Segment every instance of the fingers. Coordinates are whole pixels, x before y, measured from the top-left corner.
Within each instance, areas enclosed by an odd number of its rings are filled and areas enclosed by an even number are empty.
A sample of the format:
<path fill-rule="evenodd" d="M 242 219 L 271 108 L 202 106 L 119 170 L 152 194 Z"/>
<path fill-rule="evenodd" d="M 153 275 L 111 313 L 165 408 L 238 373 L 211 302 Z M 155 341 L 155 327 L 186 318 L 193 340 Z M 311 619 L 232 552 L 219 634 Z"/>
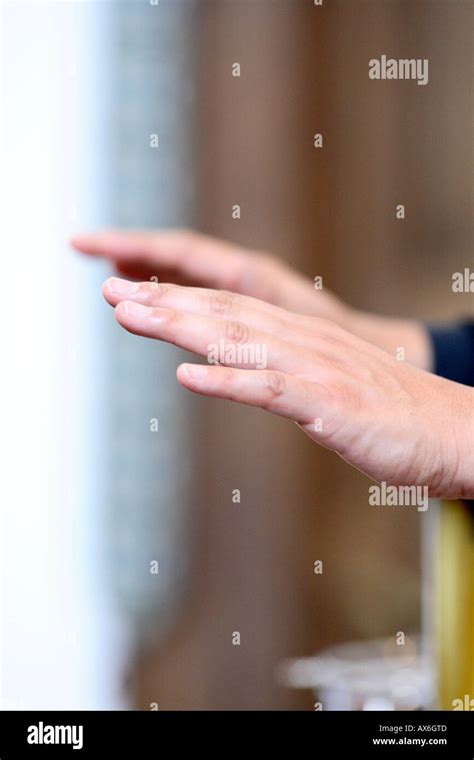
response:
<path fill-rule="evenodd" d="M 238 318 L 253 311 L 257 311 L 263 314 L 268 314 L 271 318 L 267 320 L 269 325 L 278 320 L 281 325 L 284 319 L 289 313 L 258 299 L 224 290 L 219 290 L 186 286 L 182 287 L 175 284 L 160 282 L 146 282 L 136 283 L 118 278 L 112 277 L 105 281 L 102 290 L 104 297 L 110 305 L 115 306 L 122 300 L 132 300 L 147 306 L 171 308 L 178 308 L 190 313 Z"/>
<path fill-rule="evenodd" d="M 143 282 L 139 284 L 117 278 L 109 278 L 103 285 L 103 295 L 110 305 L 115 306 L 121 301 L 126 299 L 148 306 L 172 309 L 200 315 L 245 322 L 252 328 L 275 335 L 296 345 L 321 351 L 320 337 L 328 331 L 328 325 L 316 318 L 295 314 L 261 300 L 227 291 L 214 290 L 199 288 L 181 287 L 166 283 Z M 331 324 L 330 328 L 333 335 L 336 329 Z"/>
<path fill-rule="evenodd" d="M 196 315 L 170 309 L 147 307 L 131 301 L 121 301 L 116 308 L 116 318 L 123 327 L 134 334 L 166 341 L 202 356 L 207 357 L 208 361 L 237 367 L 277 369 L 284 372 L 306 372 L 310 364 L 314 366 L 315 358 L 305 349 L 284 341 L 278 337 L 253 329 L 243 322 Z"/>
<path fill-rule="evenodd" d="M 106 231 L 97 233 L 78 235 L 72 238 L 71 245 L 78 250 L 89 255 L 101 256 L 113 262 L 120 271 L 147 273 L 146 280 L 154 274 L 163 280 L 163 273 L 175 273 L 182 281 L 245 292 L 251 292 L 256 285 L 256 280 L 262 277 L 260 270 L 260 262 L 262 254 L 249 255 L 247 251 L 237 246 L 189 231 Z"/>
<path fill-rule="evenodd" d="M 260 300 L 228 291 L 200 288 L 182 287 L 166 283 L 143 282 L 139 284 L 116 278 L 109 278 L 103 285 L 103 294 L 108 303 L 113 306 L 126 299 L 148 306 L 175 309 L 192 314 L 247 321 L 249 325 L 261 330 L 272 332 L 282 330 L 290 315 L 283 310 Z"/>
<path fill-rule="evenodd" d="M 314 420 L 323 417 L 328 403 L 328 395 L 325 388 L 317 384 L 277 371 L 261 371 L 236 369 L 225 367 L 210 367 L 205 365 L 183 364 L 178 368 L 177 376 L 180 383 L 189 390 L 208 396 L 218 397 L 262 408 L 268 411 L 293 420 L 303 426 L 312 424 Z"/>

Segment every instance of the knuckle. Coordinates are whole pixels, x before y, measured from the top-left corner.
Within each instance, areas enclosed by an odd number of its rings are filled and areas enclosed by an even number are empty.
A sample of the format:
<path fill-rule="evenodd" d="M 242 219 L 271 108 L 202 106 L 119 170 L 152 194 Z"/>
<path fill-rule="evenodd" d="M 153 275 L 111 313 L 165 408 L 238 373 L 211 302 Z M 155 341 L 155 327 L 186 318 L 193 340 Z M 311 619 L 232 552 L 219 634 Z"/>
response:
<path fill-rule="evenodd" d="M 154 302 L 160 296 L 165 295 L 168 289 L 167 287 L 157 282 L 143 282 L 138 285 L 138 294 L 140 298 L 140 301 L 146 304 L 150 304 Z"/>
<path fill-rule="evenodd" d="M 158 282 L 159 283 L 151 283 L 151 293 L 154 298 L 160 298 L 165 297 L 172 294 L 172 286 L 167 284 L 163 284 Z"/>
<path fill-rule="evenodd" d="M 229 315 L 233 312 L 235 300 L 233 295 L 227 291 L 220 291 L 210 296 L 210 312 L 220 315 Z"/>
<path fill-rule="evenodd" d="M 327 346 L 336 347 L 338 350 L 349 347 L 348 340 L 348 336 L 346 332 L 336 324 L 328 319 L 320 317 L 312 317 L 312 325 L 319 342 Z"/>
<path fill-rule="evenodd" d="M 265 384 L 268 396 L 271 399 L 277 398 L 283 394 L 286 388 L 286 380 L 284 374 L 276 371 L 268 371 L 265 375 Z"/>
<path fill-rule="evenodd" d="M 171 309 L 166 309 L 166 315 L 164 320 L 167 326 L 172 325 L 177 322 L 181 320 L 183 315 L 179 312 Z M 163 309 L 158 307 L 151 309 L 151 316 L 159 318 L 161 320 L 163 320 Z"/>
<path fill-rule="evenodd" d="M 245 324 L 241 322 L 237 321 L 230 321 L 226 323 L 225 330 L 225 335 L 226 339 L 233 343 L 249 343 L 250 332 L 249 327 Z"/>
<path fill-rule="evenodd" d="M 138 289 L 137 293 L 139 297 L 140 302 L 144 303 L 146 305 L 150 303 L 152 299 L 153 295 L 152 282 L 142 282 L 138 285 Z"/>

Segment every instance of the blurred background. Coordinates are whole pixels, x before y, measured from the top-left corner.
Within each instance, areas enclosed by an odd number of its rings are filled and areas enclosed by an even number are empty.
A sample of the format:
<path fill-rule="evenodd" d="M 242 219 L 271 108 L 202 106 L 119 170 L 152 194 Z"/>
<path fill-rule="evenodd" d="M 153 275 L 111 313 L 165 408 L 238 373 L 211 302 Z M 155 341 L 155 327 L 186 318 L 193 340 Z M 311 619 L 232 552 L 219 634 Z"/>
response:
<path fill-rule="evenodd" d="M 279 255 L 360 309 L 432 320 L 473 314 L 472 295 L 452 293 L 452 276 L 472 261 L 472 2 L 468 0 L 333 0 L 316 7 L 312 0 L 119 0 L 110 2 L 7 2 L 2 4 L 2 138 L 5 192 L 2 223 L 5 336 L 10 358 L 4 374 L 6 464 L 2 508 L 1 704 L 14 709 L 314 709 L 312 691 L 290 689 L 278 675 L 287 658 L 308 656 L 338 642 L 416 634 L 422 628 L 420 515 L 417 511 L 375 510 L 367 504 L 367 480 L 331 453 L 318 448 L 289 423 L 260 411 L 186 394 L 175 381 L 175 369 L 184 356 L 178 350 L 121 332 L 99 291 L 109 271 L 103 263 L 82 259 L 67 247 L 74 232 L 103 227 L 190 227 Z M 384 53 L 395 58 L 429 58 L 429 83 L 369 81 L 368 60 Z M 396 204 L 406 206 L 406 220 L 396 220 Z M 324 149 L 313 147 L 314 134 L 323 134 Z M 232 219 L 232 205 L 241 205 L 241 219 Z M 241 504 L 232 503 L 232 490 L 241 489 Z M 232 77 L 232 64 L 241 63 L 241 77 Z M 315 561 L 323 561 L 324 573 L 314 574 Z M 238 630 L 242 644 L 233 647 L 232 636 Z"/>

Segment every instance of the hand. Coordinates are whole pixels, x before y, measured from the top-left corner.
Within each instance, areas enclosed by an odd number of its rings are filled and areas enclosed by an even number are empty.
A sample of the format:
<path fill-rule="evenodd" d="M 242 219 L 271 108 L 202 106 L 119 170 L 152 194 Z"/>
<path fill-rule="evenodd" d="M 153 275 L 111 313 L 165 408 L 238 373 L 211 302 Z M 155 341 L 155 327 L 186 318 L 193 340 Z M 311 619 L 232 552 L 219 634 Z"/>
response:
<path fill-rule="evenodd" d="M 198 393 L 224 398 L 259 407 L 293 420 L 316 442 L 336 452 L 349 463 L 375 480 L 395 485 L 428 486 L 430 496 L 449 497 L 474 496 L 474 477 L 471 459 L 474 440 L 473 406 L 474 390 L 431 375 L 392 357 L 327 320 L 296 314 L 256 299 L 228 292 L 150 283 L 138 284 L 111 277 L 104 285 L 104 297 L 115 308 L 118 322 L 132 333 L 169 342 L 202 356 L 214 358 L 227 366 L 180 365 L 177 378 L 183 386 Z"/>
<path fill-rule="evenodd" d="M 415 321 L 377 316 L 352 309 L 327 290 L 316 290 L 311 280 L 303 276 L 275 257 L 258 251 L 250 251 L 235 245 L 189 231 L 110 231 L 74 237 L 71 242 L 75 248 L 87 254 L 104 257 L 114 263 L 117 272 L 132 279 L 145 280 L 156 277 L 163 281 L 224 289 L 254 297 L 295 312 L 328 319 L 395 356 L 397 350 L 403 347 L 406 360 L 420 368 L 430 370 L 432 364 L 431 345 L 425 329 Z"/>

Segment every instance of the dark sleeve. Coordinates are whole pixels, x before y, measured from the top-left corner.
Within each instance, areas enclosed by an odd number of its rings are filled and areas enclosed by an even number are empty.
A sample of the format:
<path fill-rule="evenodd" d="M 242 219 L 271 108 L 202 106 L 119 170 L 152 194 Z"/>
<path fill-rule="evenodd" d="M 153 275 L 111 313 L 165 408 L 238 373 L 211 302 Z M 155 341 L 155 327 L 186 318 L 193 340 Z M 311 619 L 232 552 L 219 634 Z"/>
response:
<path fill-rule="evenodd" d="M 435 374 L 465 385 L 474 386 L 474 321 L 468 321 L 453 325 L 426 325 L 432 341 L 434 356 L 434 370 Z"/>

